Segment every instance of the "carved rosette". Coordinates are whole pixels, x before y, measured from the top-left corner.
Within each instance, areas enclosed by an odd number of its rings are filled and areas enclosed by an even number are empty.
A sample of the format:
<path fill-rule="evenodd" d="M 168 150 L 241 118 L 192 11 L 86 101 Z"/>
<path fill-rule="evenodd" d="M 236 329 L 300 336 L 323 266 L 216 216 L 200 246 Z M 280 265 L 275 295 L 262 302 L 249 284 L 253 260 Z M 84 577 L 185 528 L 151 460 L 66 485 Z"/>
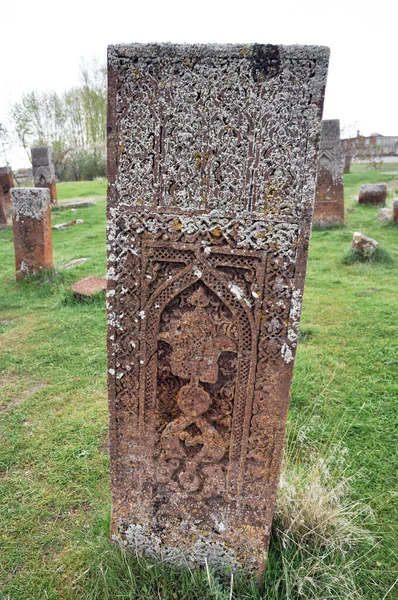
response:
<path fill-rule="evenodd" d="M 260 571 L 265 562 L 282 451 L 292 369 L 296 346 L 315 181 L 315 160 L 327 59 L 326 50 L 259 46 L 238 47 L 132 46 L 110 48 L 108 260 L 109 382 L 111 421 L 112 533 L 149 554 L 177 564 L 208 564 L 221 571 L 226 565 Z"/>

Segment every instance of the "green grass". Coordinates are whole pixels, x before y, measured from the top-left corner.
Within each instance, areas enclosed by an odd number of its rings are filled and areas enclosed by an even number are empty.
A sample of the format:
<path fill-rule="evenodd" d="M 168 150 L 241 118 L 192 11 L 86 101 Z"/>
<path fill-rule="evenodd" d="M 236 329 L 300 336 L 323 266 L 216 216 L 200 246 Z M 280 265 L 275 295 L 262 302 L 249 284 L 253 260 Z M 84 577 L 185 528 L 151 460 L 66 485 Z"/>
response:
<path fill-rule="evenodd" d="M 61 182 L 57 184 L 57 192 L 58 200 L 61 201 L 71 198 L 84 198 L 94 196 L 106 196 L 106 179 L 97 179 L 99 180 L 76 182 Z"/>
<path fill-rule="evenodd" d="M 105 275 L 105 201 L 99 200 L 94 207 L 53 214 L 53 224 L 79 218 L 85 223 L 63 231 L 53 230 L 55 272 L 30 281 L 15 282 L 11 229 L 0 231 L 0 420 L 0 518 L 1 526 L 0 599 L 113 599 L 120 598 L 176 600 L 229 599 L 229 582 L 223 583 L 207 573 L 177 573 L 111 547 L 108 542 L 110 498 L 107 444 L 107 414 L 105 326 L 105 302 L 102 296 L 89 303 L 75 303 L 67 289 L 71 283 L 91 274 Z M 397 559 L 394 532 L 398 517 L 393 494 L 397 469 L 396 446 L 396 400 L 398 396 L 398 228 L 378 223 L 376 207 L 358 206 L 354 200 L 360 183 L 393 179 L 382 172 L 355 171 L 345 176 L 347 222 L 344 228 L 314 231 L 312 235 L 299 347 L 295 369 L 290 415 L 290 443 L 301 460 L 313 452 L 345 458 L 344 475 L 350 479 L 348 493 L 350 502 L 366 502 L 374 513 L 374 520 L 358 516 L 372 532 L 377 543 L 365 560 L 358 560 L 353 574 L 363 599 L 382 600 L 396 578 Z M 317 580 L 317 568 L 324 567 L 336 575 L 344 571 L 346 556 L 332 552 L 327 559 L 314 551 L 311 564 L 294 546 L 284 545 L 277 534 L 271 544 L 264 594 L 251 582 L 236 578 L 233 598 L 279 600 L 290 598 L 348 598 L 355 596 L 324 587 L 323 593 L 302 595 L 290 576 L 300 570 Z M 350 247 L 353 230 L 375 238 L 392 261 L 343 264 Z M 58 184 L 59 199 L 105 194 L 105 181 Z M 60 265 L 80 256 L 89 258 L 85 264 L 69 271 L 57 271 Z M 346 551 L 355 559 L 370 548 L 365 546 Z M 394 590 L 386 598 L 393 599 Z M 393 170 L 390 163 L 384 169 Z"/>

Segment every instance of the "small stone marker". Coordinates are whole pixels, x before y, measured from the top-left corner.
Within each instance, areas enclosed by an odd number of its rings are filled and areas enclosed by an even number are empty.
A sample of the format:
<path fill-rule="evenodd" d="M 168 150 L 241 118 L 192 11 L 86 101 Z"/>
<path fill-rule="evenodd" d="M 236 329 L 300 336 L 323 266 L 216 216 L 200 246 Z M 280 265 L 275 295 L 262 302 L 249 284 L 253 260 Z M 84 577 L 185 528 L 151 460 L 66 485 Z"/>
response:
<path fill-rule="evenodd" d="M 360 204 L 375 204 L 373 205 L 383 204 L 386 202 L 387 188 L 387 183 L 378 183 L 376 184 L 366 184 L 361 186 L 359 191 L 358 202 Z"/>
<path fill-rule="evenodd" d="M 256 45 L 131 45 L 110 46 L 108 57 L 108 179 L 108 349 L 112 507 L 112 535 L 139 551 L 177 565 L 206 565 L 222 572 L 227 567 L 258 573 L 264 570 L 283 449 L 289 393 L 297 341 L 315 187 L 316 159 L 329 50 L 319 47 Z"/>
<path fill-rule="evenodd" d="M 339 120 L 324 120 L 322 123 L 320 146 L 318 160 L 317 186 L 316 191 L 313 220 L 322 226 L 329 226 L 344 223 L 344 193 L 341 152 L 340 143 L 340 127 Z"/>
<path fill-rule="evenodd" d="M 78 220 L 75 220 L 56 225 L 53 225 L 53 229 L 62 230 L 66 229 L 73 226 L 84 223 L 84 220 L 80 219 L 76 219 Z"/>
<path fill-rule="evenodd" d="M 48 146 L 39 146 L 31 148 L 32 165 L 33 171 L 34 185 L 41 188 L 46 187 L 50 190 L 51 198 L 51 202 L 53 205 L 57 205 L 57 197 L 55 173 L 52 148 Z"/>
<path fill-rule="evenodd" d="M 89 276 L 72 285 L 70 289 L 78 296 L 82 296 L 89 297 L 94 295 L 98 293 L 105 292 L 107 287 L 107 279 L 103 277 L 93 276 Z"/>
<path fill-rule="evenodd" d="M 394 198 L 392 206 L 392 221 L 394 224 L 398 224 L 398 198 Z"/>
<path fill-rule="evenodd" d="M 0 225 L 7 225 L 11 224 L 11 215 L 10 211 L 11 207 L 11 202 L 10 191 L 14 185 L 12 171 L 10 166 L 0 167 Z"/>
<path fill-rule="evenodd" d="M 13 233 L 17 279 L 21 279 L 30 274 L 36 274 L 45 269 L 53 269 L 52 246 L 50 203 L 51 199 L 49 190 L 45 188 L 12 188 L 11 193 Z"/>
<path fill-rule="evenodd" d="M 370 238 L 359 232 L 354 232 L 353 236 L 352 245 L 352 249 L 358 252 L 366 257 L 370 257 L 374 254 L 376 249 L 378 246 L 378 242 L 372 238 Z"/>

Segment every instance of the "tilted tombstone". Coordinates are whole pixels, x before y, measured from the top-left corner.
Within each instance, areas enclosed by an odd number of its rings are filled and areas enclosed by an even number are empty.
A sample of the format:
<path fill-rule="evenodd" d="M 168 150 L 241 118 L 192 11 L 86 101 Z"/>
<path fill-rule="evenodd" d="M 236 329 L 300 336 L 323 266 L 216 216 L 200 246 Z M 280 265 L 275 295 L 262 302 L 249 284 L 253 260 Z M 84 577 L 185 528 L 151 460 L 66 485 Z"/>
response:
<path fill-rule="evenodd" d="M 51 269 L 53 267 L 50 201 L 50 191 L 46 188 L 13 188 L 11 192 L 14 247 L 17 279 L 22 279 L 30 274 L 37 274 L 43 270 Z"/>
<path fill-rule="evenodd" d="M 11 206 L 10 191 L 14 184 L 12 172 L 11 167 L 6 166 L 0 168 L 0 225 L 7 225 L 11 223 L 11 217 L 10 210 Z"/>
<path fill-rule="evenodd" d="M 339 224 L 343 223 L 345 218 L 344 207 L 344 196 L 343 169 L 340 144 L 340 129 L 339 120 L 323 120 L 322 124 L 320 144 L 318 160 L 317 185 L 316 190 L 313 221 L 325 226 Z"/>
<path fill-rule="evenodd" d="M 177 564 L 207 565 L 221 571 L 227 566 L 260 573 L 264 568 L 283 449 L 289 394 L 296 348 L 315 188 L 316 160 L 329 50 L 322 47 L 254 45 L 132 45 L 110 46 L 108 57 L 109 90 L 108 99 L 108 350 L 112 508 L 112 534 L 138 550 Z"/>
<path fill-rule="evenodd" d="M 57 204 L 57 197 L 56 184 L 55 171 L 52 148 L 48 146 L 40 146 L 31 148 L 32 165 L 34 182 L 35 187 L 43 188 L 45 187 L 50 190 L 51 198 L 51 203 L 55 205 Z"/>

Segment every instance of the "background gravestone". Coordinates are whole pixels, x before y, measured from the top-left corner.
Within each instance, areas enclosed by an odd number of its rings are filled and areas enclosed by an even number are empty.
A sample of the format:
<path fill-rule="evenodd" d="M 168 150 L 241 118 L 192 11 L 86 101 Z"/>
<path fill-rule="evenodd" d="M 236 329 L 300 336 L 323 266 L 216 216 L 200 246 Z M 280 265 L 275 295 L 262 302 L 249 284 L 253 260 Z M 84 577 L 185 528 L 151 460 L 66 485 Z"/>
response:
<path fill-rule="evenodd" d="M 360 187 L 358 197 L 358 204 L 372 204 L 377 205 L 379 204 L 384 205 L 386 201 L 388 184 L 384 183 L 365 184 Z"/>
<path fill-rule="evenodd" d="M 12 171 L 10 166 L 0 167 L 0 225 L 7 225 L 11 223 L 11 216 L 10 212 L 11 206 L 10 189 L 14 186 Z"/>
<path fill-rule="evenodd" d="M 340 143 L 340 129 L 339 120 L 323 120 L 322 125 L 318 163 L 317 182 L 313 220 L 323 226 L 339 224 L 344 223 L 345 216 L 344 209 L 344 197 L 343 170 Z"/>
<path fill-rule="evenodd" d="M 21 279 L 30 274 L 36 274 L 44 270 L 53 268 L 50 201 L 50 191 L 46 188 L 13 188 L 11 192 L 12 210 L 13 234 L 16 269 L 16 278 Z"/>
<path fill-rule="evenodd" d="M 31 148 L 32 165 L 34 182 L 35 187 L 42 188 L 47 188 L 50 190 L 51 198 L 51 203 L 56 206 L 57 202 L 57 197 L 55 173 L 52 148 L 48 146 L 39 146 Z"/>
<path fill-rule="evenodd" d="M 257 573 L 264 568 L 283 449 L 289 394 L 296 348 L 315 188 L 316 160 L 329 50 L 319 47 L 244 45 L 154 45 L 110 46 L 108 57 L 108 348 L 112 505 L 112 534 L 138 550 L 177 564 L 207 564 L 218 570 L 242 567 Z"/>

